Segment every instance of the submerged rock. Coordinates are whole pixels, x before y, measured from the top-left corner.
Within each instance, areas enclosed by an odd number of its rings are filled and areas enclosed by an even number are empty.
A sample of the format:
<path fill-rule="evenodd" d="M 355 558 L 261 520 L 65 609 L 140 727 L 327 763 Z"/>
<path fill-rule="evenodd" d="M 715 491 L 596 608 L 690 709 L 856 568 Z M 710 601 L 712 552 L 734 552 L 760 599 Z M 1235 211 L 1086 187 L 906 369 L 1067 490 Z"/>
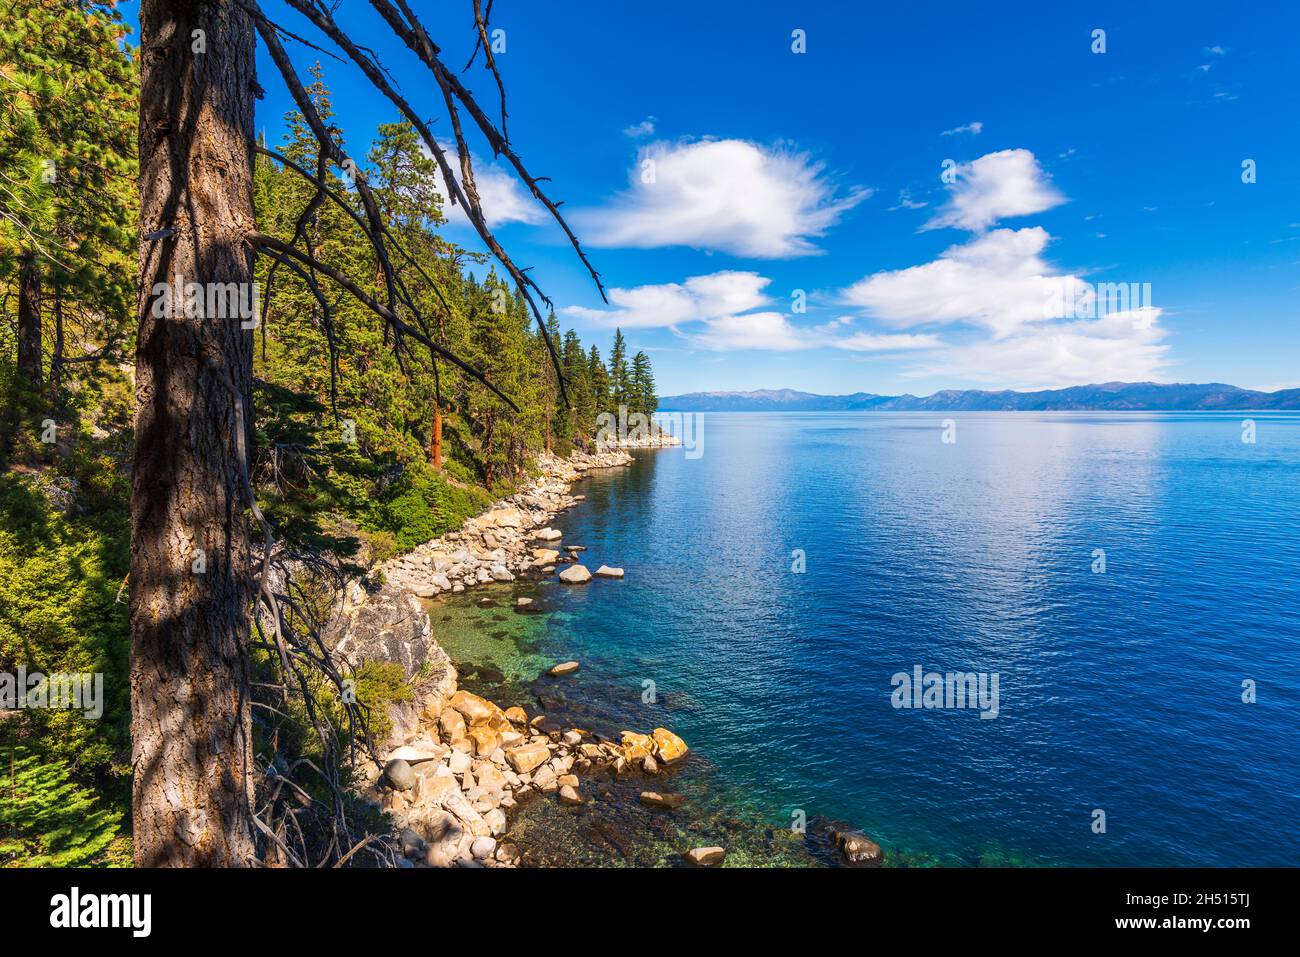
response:
<path fill-rule="evenodd" d="M 883 859 L 883 849 L 859 830 L 832 830 L 831 839 L 847 862 L 855 864 L 877 864 Z"/>
<path fill-rule="evenodd" d="M 702 867 L 715 866 L 719 864 L 725 859 L 726 853 L 724 848 L 716 846 L 694 848 L 686 853 L 685 857 L 691 864 Z"/>
<path fill-rule="evenodd" d="M 580 664 L 575 661 L 569 661 L 554 665 L 553 667 L 549 669 L 548 674 L 555 677 L 565 676 L 575 672 L 580 669 Z"/>
<path fill-rule="evenodd" d="M 686 799 L 683 795 L 661 792 L 647 791 L 640 794 L 639 799 L 642 804 L 651 807 L 668 810 L 676 810 L 684 804 Z"/>

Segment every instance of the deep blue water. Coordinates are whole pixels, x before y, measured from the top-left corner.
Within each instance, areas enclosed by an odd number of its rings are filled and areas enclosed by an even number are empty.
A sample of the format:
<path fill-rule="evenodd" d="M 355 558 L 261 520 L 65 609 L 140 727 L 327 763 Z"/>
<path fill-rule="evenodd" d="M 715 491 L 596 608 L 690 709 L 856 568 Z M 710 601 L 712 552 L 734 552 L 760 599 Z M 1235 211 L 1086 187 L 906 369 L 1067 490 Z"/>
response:
<path fill-rule="evenodd" d="M 1257 442 L 1243 444 L 1240 414 L 707 414 L 701 458 L 676 450 L 639 452 L 637 464 L 585 480 L 586 502 L 556 520 L 568 543 L 586 544 L 585 564 L 624 566 L 626 580 L 560 589 L 542 641 L 543 654 L 583 661 L 583 681 L 626 693 L 628 712 L 647 728 L 666 722 L 712 763 L 731 800 L 780 825 L 797 810 L 852 821 L 882 842 L 950 863 L 1000 862 L 1077 865 L 1300 865 L 1300 415 L 1256 415 Z M 999 674 L 997 719 L 981 720 L 977 710 L 896 710 L 891 704 L 891 676 L 914 668 Z M 957 422 L 956 443 L 941 442 L 941 419 Z M 1243 679 L 1257 682 L 1257 702 L 1243 703 Z M 645 680 L 655 682 L 656 704 L 640 704 Z M 1092 833 L 1095 808 L 1106 812 L 1106 833 Z M 792 572 L 794 549 L 806 554 L 806 573 Z M 1094 573 L 1094 549 L 1106 550 L 1106 572 Z"/>

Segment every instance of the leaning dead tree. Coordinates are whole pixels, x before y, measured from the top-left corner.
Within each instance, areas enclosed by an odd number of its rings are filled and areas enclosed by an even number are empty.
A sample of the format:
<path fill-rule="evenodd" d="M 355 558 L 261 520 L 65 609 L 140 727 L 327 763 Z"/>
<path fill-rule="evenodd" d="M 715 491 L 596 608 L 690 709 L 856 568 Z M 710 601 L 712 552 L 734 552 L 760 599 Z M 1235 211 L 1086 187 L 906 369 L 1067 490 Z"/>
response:
<path fill-rule="evenodd" d="M 313 675 L 342 688 L 306 599 L 288 571 L 312 560 L 279 540 L 258 507 L 251 482 L 253 330 L 239 315 L 214 317 L 168 305 L 167 291 L 175 282 L 207 289 L 251 289 L 256 256 L 271 260 L 270 286 L 278 269 L 301 280 L 317 301 L 336 370 L 331 304 L 323 288 L 335 287 L 354 297 L 383 324 L 400 361 L 424 351 L 434 365 L 448 361 L 514 405 L 476 370 L 443 347 L 403 281 L 401 266 L 421 268 L 391 235 L 359 167 L 327 129 L 284 47 L 296 41 L 353 64 L 416 130 L 439 166 L 451 203 L 460 205 L 480 238 L 517 285 L 537 320 L 564 391 L 555 344 L 549 341 L 539 304 L 551 305 L 527 270 L 517 266 L 489 229 L 476 185 L 466 130 L 476 130 L 556 219 L 603 295 L 600 279 L 557 207 L 519 157 L 506 135 L 505 90 L 487 38 L 491 4 L 471 3 L 476 44 L 500 97 L 500 120 L 493 120 L 444 61 L 443 53 L 405 0 L 367 0 L 418 63 L 455 143 L 446 149 L 369 48 L 353 40 L 335 19 L 336 1 L 281 0 L 304 23 L 291 28 L 271 19 L 257 0 L 141 0 L 140 249 L 130 588 L 134 845 L 139 866 L 241 866 L 267 862 L 302 865 L 340 864 L 375 850 L 368 837 L 352 833 L 332 779 L 331 838 L 317 859 L 309 859 L 295 809 L 321 803 L 294 780 L 301 767 L 255 764 L 252 742 L 250 648 L 260 644 L 280 663 L 280 695 L 298 691 L 310 711 Z M 254 101 L 261 95 L 253 53 L 258 37 L 318 143 L 317 169 L 285 164 L 316 187 L 313 198 L 290 243 L 258 232 L 253 208 Z M 382 291 L 375 297 L 310 252 L 301 227 L 325 202 L 346 207 L 374 254 Z M 330 186 L 331 166 L 343 172 L 357 195 L 353 204 Z M 365 714 L 348 705 L 348 721 L 362 728 Z M 312 725 L 324 736 L 325 723 L 311 713 Z"/>

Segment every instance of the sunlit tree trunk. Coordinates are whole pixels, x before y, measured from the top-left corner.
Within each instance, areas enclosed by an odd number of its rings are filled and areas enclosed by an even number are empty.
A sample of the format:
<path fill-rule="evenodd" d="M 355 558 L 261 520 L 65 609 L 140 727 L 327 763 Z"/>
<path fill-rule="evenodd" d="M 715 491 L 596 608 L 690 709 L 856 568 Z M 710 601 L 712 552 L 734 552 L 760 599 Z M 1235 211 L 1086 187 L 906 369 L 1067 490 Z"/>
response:
<path fill-rule="evenodd" d="M 254 37 L 250 19 L 234 0 L 142 0 L 140 11 L 140 279 L 130 585 L 134 850 L 138 866 L 239 866 L 254 859 L 248 643 L 250 601 L 248 502 L 237 443 L 239 423 L 251 426 L 252 331 L 241 328 L 240 319 L 187 315 L 179 302 L 160 302 L 159 283 L 244 284 L 252 282 L 252 253 L 244 238 L 253 228 L 252 152 L 255 95 Z"/>
<path fill-rule="evenodd" d="M 442 412 L 436 407 L 433 418 L 432 439 L 430 458 L 431 463 L 435 469 L 441 469 L 442 465 Z"/>

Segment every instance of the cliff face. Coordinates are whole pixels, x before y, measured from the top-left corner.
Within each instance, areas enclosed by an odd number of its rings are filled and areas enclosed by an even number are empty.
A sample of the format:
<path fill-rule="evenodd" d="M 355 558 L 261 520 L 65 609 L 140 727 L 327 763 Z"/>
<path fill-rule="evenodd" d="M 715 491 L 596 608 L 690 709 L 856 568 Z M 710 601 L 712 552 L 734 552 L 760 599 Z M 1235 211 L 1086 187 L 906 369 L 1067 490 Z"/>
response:
<path fill-rule="evenodd" d="M 395 662 L 401 665 L 405 676 L 412 684 L 413 695 L 409 701 L 391 703 L 388 709 L 393 728 L 385 740 L 377 743 L 381 754 L 400 745 L 417 732 L 421 714 L 427 711 L 437 713 L 456 690 L 457 672 L 449 657 L 434 639 L 428 613 L 414 595 L 387 584 L 371 595 L 356 581 L 349 585 L 340 609 L 323 636 L 327 645 L 340 664 L 356 670 L 365 661 Z"/>

